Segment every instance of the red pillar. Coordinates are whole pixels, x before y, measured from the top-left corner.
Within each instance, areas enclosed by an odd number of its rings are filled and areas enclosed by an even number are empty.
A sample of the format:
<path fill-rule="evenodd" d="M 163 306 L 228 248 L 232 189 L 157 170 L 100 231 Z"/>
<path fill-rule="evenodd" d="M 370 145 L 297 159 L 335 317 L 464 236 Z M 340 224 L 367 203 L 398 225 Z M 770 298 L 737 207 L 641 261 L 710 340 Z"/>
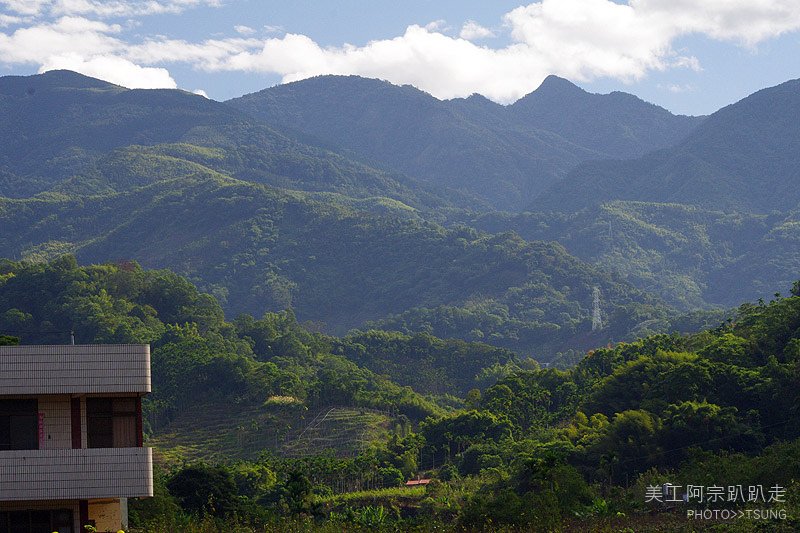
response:
<path fill-rule="evenodd" d="M 142 397 L 138 395 L 136 403 L 136 420 L 137 442 L 137 447 L 143 447 L 143 425 L 142 402 Z"/>
<path fill-rule="evenodd" d="M 71 398 L 71 425 L 72 447 L 74 449 L 78 449 L 82 448 L 81 413 L 81 402 L 80 398 Z"/>
<path fill-rule="evenodd" d="M 85 531 L 84 526 L 89 524 L 88 500 L 79 500 L 79 514 L 80 530 L 81 532 Z"/>

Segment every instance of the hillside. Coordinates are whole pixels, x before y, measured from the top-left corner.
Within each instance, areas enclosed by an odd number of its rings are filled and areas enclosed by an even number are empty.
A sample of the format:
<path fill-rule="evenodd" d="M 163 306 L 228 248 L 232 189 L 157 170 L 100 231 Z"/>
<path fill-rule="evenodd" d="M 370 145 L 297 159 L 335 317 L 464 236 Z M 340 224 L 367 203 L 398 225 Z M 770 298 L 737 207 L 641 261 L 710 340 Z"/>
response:
<path fill-rule="evenodd" d="M 637 287 L 659 295 L 672 305 L 685 310 L 701 308 L 710 305 L 733 307 L 741 296 L 754 300 L 772 297 L 775 287 L 789 286 L 797 275 L 800 259 L 797 254 L 797 215 L 774 212 L 767 215 L 706 209 L 688 205 L 621 201 L 614 201 L 573 213 L 556 214 L 530 213 L 515 214 L 491 213 L 459 221 L 490 232 L 513 231 L 530 240 L 558 240 L 572 254 L 586 261 L 612 270 Z"/>
<path fill-rule="evenodd" d="M 775 210 L 787 212 L 800 205 L 800 183 L 796 178 L 800 162 L 800 80 L 794 80 L 758 92 L 713 114 L 678 145 L 629 161 L 608 161 L 587 163 L 576 169 L 530 205 L 531 210 L 577 211 L 585 207 L 612 200 L 629 200 L 682 203 L 718 210 L 732 210 L 765 214 Z"/>
<path fill-rule="evenodd" d="M 301 190 L 343 193 L 355 197 L 389 197 L 414 206 L 440 206 L 448 203 L 413 180 L 379 171 L 326 150 L 302 144 L 227 106 L 190 93 L 176 90 L 130 90 L 68 71 L 52 71 L 40 75 L 24 77 L 0 77 L 0 122 L 6 125 L 0 132 L 0 197 L 24 197 L 47 191 L 82 195 L 120 191 L 194 170 L 196 164 L 248 181 Z"/>
<path fill-rule="evenodd" d="M 493 529 L 526 530 L 569 528 L 576 531 L 730 531 L 733 519 L 714 516 L 699 521 L 687 516 L 687 512 L 708 508 L 697 492 L 687 492 L 687 502 L 645 497 L 668 483 L 681 489 L 706 478 L 719 487 L 743 488 L 722 507 L 738 516 L 735 530 L 797 531 L 800 464 L 800 404 L 797 393 L 800 352 L 800 281 L 790 286 L 790 296 L 756 304 L 742 303 L 731 321 L 692 335 L 657 335 L 590 351 L 574 368 L 564 371 L 552 369 L 516 370 L 485 389 L 469 391 L 464 407 L 430 416 L 418 424 L 386 427 L 375 410 L 322 409 L 287 450 L 289 458 L 268 454 L 254 461 L 191 463 L 164 472 L 155 501 L 133 503 L 137 523 L 166 532 L 188 514 L 194 519 L 240 520 L 264 531 L 296 530 L 479 530 L 490 522 Z M 335 443 L 369 435 L 364 426 L 372 427 L 374 441 L 352 458 L 335 454 Z M 409 489 L 401 484 L 422 477 L 433 480 L 425 486 Z M 754 508 L 769 511 L 754 519 L 744 513 Z M 755 500 L 746 499 L 751 486 L 758 492 Z M 215 506 L 203 504 L 213 494 Z"/>
<path fill-rule="evenodd" d="M 261 443 L 270 442 L 291 429 L 280 424 L 291 421 L 293 427 L 301 426 L 305 411 L 331 405 L 347 405 L 395 411 L 415 420 L 443 410 L 434 403 L 331 352 L 331 338 L 302 329 L 291 313 L 268 314 L 258 320 L 243 314 L 231 323 L 226 321 L 221 307 L 211 295 L 200 293 L 189 281 L 167 270 L 145 271 L 134 263 L 78 266 L 74 257 L 65 256 L 49 264 L 27 264 L 0 260 L 0 332 L 17 336 L 22 344 L 63 344 L 73 331 L 78 343 L 151 343 L 152 349 L 153 394 L 147 397 L 147 424 L 151 435 L 169 434 L 172 422 L 180 421 L 190 405 L 208 405 L 207 421 L 216 418 L 225 435 L 210 436 L 210 423 L 197 429 L 204 438 L 234 439 L 227 446 L 235 446 L 235 424 L 260 422 L 263 432 Z M 219 407 L 236 405 L 233 417 L 220 416 Z M 259 450 L 249 449 L 255 456 Z"/>
<path fill-rule="evenodd" d="M 644 101 L 630 94 L 616 91 L 609 94 L 596 94 L 585 91 L 567 80 L 554 76 L 548 76 L 538 89 L 509 106 L 508 113 L 527 125 L 552 132 L 577 145 L 586 147 L 601 155 L 603 159 L 625 159 L 638 157 L 658 149 L 669 147 L 681 141 L 704 121 L 705 117 L 677 116 L 662 108 Z"/>
<path fill-rule="evenodd" d="M 283 130 L 293 131 L 302 139 L 347 152 L 376 166 L 400 171 L 435 186 L 455 189 L 482 200 L 485 204 L 477 203 L 473 207 L 517 210 L 529 204 L 532 199 L 582 161 L 595 159 L 628 157 L 673 144 L 699 123 L 699 119 L 675 116 L 662 109 L 625 94 L 592 95 L 564 80 L 552 77 L 547 79 L 538 90 L 509 107 L 497 105 L 481 97 L 441 101 L 410 86 L 397 87 L 387 82 L 351 76 L 322 76 L 267 89 L 229 101 L 230 105 Z"/>
<path fill-rule="evenodd" d="M 207 173 L 155 183 L 126 192 L 81 198 L 59 197 L 0 201 L 0 246 L 8 256 L 42 258 L 73 251 L 82 262 L 134 260 L 149 268 L 173 268 L 216 296 L 230 312 L 248 312 L 255 315 L 292 307 L 300 320 L 318 322 L 325 331 L 342 333 L 365 323 L 416 309 L 446 309 L 462 316 L 439 335 L 483 341 L 540 356 L 552 355 L 589 330 L 592 288 L 600 287 L 607 302 L 608 328 L 602 335 L 623 339 L 643 321 L 664 316 L 665 306 L 607 273 L 581 262 L 555 243 L 527 242 L 512 233 L 491 235 L 464 228 L 447 229 L 400 211 L 379 215 L 330 202 L 319 202 L 301 192 L 288 192 Z M 432 331 L 428 319 L 417 320 L 409 331 Z"/>

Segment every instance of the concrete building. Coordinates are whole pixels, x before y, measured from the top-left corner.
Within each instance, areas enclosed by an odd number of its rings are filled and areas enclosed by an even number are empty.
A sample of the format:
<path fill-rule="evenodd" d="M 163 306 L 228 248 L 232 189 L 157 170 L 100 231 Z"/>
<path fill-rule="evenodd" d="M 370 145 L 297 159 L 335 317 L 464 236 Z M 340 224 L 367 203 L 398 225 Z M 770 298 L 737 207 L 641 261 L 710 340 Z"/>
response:
<path fill-rule="evenodd" d="M 0 533 L 84 533 L 83 525 L 92 524 L 99 532 L 127 530 L 127 498 L 153 496 L 152 450 L 143 446 L 141 397 L 151 391 L 150 352 L 148 345 L 66 345 L 62 346 L 0 346 Z"/>

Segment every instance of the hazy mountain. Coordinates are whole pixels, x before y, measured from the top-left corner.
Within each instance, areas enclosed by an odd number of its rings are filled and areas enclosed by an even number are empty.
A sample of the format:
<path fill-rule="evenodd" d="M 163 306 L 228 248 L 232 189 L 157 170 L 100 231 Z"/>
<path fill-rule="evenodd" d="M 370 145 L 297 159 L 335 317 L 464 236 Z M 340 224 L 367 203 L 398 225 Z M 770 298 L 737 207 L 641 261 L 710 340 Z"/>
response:
<path fill-rule="evenodd" d="M 582 161 L 633 156 L 672 144 L 687 134 L 701 119 L 674 116 L 662 109 L 622 93 L 592 95 L 565 80 L 550 77 L 533 93 L 511 106 L 501 106 L 479 96 L 443 102 L 411 86 L 398 87 L 387 82 L 353 76 L 321 76 L 315 78 L 278 86 L 232 100 L 227 103 L 282 129 L 293 131 L 302 139 L 352 153 L 373 165 L 400 171 L 439 187 L 453 188 L 482 199 L 493 207 L 513 210 L 523 207 L 550 185 Z"/>
<path fill-rule="evenodd" d="M 554 132 L 572 143 L 589 148 L 606 158 L 620 159 L 637 157 L 658 149 L 674 145 L 685 137 L 706 118 L 677 116 L 662 108 L 646 102 L 631 94 L 620 92 L 605 94 L 588 93 L 567 80 L 550 75 L 537 90 L 514 103 L 508 109 L 515 117 L 534 127 Z"/>
<path fill-rule="evenodd" d="M 713 114 L 685 139 L 675 146 L 631 161 L 607 161 L 587 163 L 576 169 L 532 204 L 532 208 L 576 211 L 587 206 L 617 199 L 691 204 L 713 209 L 728 209 L 764 213 L 795 208 L 800 202 L 800 182 L 797 178 L 800 167 L 800 80 L 794 80 L 758 92 Z"/>
<path fill-rule="evenodd" d="M 793 251 L 797 216 L 752 214 L 764 197 L 790 197 L 795 182 L 786 179 L 796 154 L 790 116 L 796 116 L 796 82 L 759 93 L 712 116 L 678 145 L 628 162 L 608 161 L 579 168 L 609 168 L 609 182 L 559 182 L 572 189 L 548 196 L 578 213 L 492 213 L 486 208 L 534 194 L 524 169 L 545 157 L 560 165 L 608 152 L 631 154 L 676 137 L 698 120 L 676 116 L 624 94 L 593 95 L 552 76 L 534 93 L 505 108 L 480 96 L 442 102 L 418 90 L 355 77 L 322 77 L 263 91 L 234 102 L 238 108 L 258 107 L 252 114 L 178 90 L 133 91 L 64 71 L 37 76 L 0 78 L 0 118 L 12 126 L 0 131 L 0 245 L 7 255 L 38 260 L 74 251 L 82 261 L 136 260 L 148 267 L 171 267 L 215 294 L 231 312 L 276 310 L 291 306 L 302 320 L 324 321 L 326 329 L 339 332 L 371 322 L 407 332 L 426 331 L 543 354 L 603 340 L 588 335 L 592 287 L 600 285 L 613 339 L 669 327 L 664 300 L 685 310 L 713 304 L 727 305 L 789 282 L 800 261 Z M 700 162 L 700 156 L 668 158 L 679 153 L 706 153 L 711 176 L 725 161 L 714 146 L 739 159 L 739 170 L 770 172 L 760 191 L 709 187 L 710 193 L 751 194 L 754 206 L 741 212 L 648 202 L 616 202 L 592 205 L 625 177 L 618 169 L 635 166 L 650 197 L 665 189 L 651 161 Z M 421 169 L 437 165 L 449 170 L 451 181 L 443 184 L 438 173 L 422 181 L 369 165 L 393 166 L 363 154 L 370 151 L 392 154 L 399 166 L 406 157 Z M 324 140 L 304 127 L 335 133 L 335 140 Z M 482 215 L 449 208 L 476 206 Z M 561 122 L 553 111 L 562 107 Z"/>
<path fill-rule="evenodd" d="M 491 213 L 460 222 L 491 232 L 514 231 L 528 240 L 558 240 L 570 252 L 583 260 L 613 271 L 640 288 L 659 295 L 672 305 L 687 310 L 709 305 L 734 306 L 742 299 L 770 298 L 778 287 L 789 287 L 795 281 L 800 263 L 798 216 L 777 213 L 763 214 L 711 210 L 687 205 L 620 201 L 615 201 L 571 213 Z"/>
<path fill-rule="evenodd" d="M 358 197 L 386 196 L 414 205 L 442 205 L 441 201 L 420 184 L 400 175 L 390 175 L 326 150 L 302 144 L 223 104 L 180 90 L 130 90 L 68 71 L 52 71 L 41 75 L 0 78 L 0 159 L 0 196 L 22 197 L 48 190 L 63 192 L 96 193 L 170 177 L 170 172 L 163 174 L 164 168 L 196 164 L 249 181 L 302 190 L 338 192 Z M 162 173 L 152 172 L 154 163 Z"/>
<path fill-rule="evenodd" d="M 450 335 L 539 354 L 551 354 L 578 338 L 598 342 L 598 337 L 588 337 L 592 287 L 598 285 L 608 297 L 609 329 L 601 332 L 600 343 L 609 335 L 622 339 L 643 320 L 665 317 L 666 307 L 625 283 L 572 257 L 557 243 L 526 242 L 514 234 L 489 235 L 466 228 L 452 229 L 390 212 L 382 216 L 340 204 L 329 197 L 320 202 L 307 193 L 290 192 L 228 178 L 209 170 L 124 191 L 95 196 L 0 200 L 0 247 L 6 256 L 39 259 L 73 251 L 82 262 L 135 260 L 148 267 L 168 267 L 184 274 L 218 297 L 231 313 L 246 312 L 259 316 L 264 312 L 292 307 L 300 319 L 322 322 L 326 331 L 341 332 L 368 322 L 417 308 L 434 309 L 444 306 L 460 318 L 451 324 Z M 428 329 L 424 320 L 418 321 L 419 330 Z"/>

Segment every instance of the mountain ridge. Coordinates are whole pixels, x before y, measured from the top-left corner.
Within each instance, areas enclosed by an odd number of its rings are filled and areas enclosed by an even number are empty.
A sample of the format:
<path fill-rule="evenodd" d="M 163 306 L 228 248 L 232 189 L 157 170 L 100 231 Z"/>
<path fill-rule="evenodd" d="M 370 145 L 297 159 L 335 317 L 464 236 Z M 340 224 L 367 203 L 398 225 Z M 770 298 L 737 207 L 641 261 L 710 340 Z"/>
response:
<path fill-rule="evenodd" d="M 596 131 L 617 120 L 619 95 L 593 95 L 560 78 L 549 77 L 539 89 L 512 105 L 502 106 L 476 95 L 463 99 L 441 100 L 410 86 L 397 86 L 385 81 L 351 76 L 318 76 L 313 78 L 273 87 L 227 101 L 231 105 L 280 129 L 288 129 L 317 140 L 330 147 L 360 156 L 373 165 L 402 172 L 435 186 L 459 190 L 483 199 L 494 208 L 516 210 L 524 207 L 547 187 L 583 161 L 613 157 L 625 157 L 672 144 L 701 122 L 702 118 L 680 117 L 633 97 L 624 100 L 623 106 L 634 106 L 609 140 Z M 542 122 L 550 115 L 539 113 L 531 103 L 539 91 L 546 96 L 559 92 L 558 86 L 568 87 L 570 95 L 584 102 L 575 114 L 569 131 Z M 589 127 L 599 116 L 603 119 L 595 129 Z M 563 107 L 552 111 L 561 116 L 567 111 Z M 580 131 L 594 131 L 592 136 Z M 633 125 L 644 120 L 642 127 Z"/>
<path fill-rule="evenodd" d="M 800 185 L 794 177 L 800 164 L 800 131 L 797 126 L 800 115 L 800 80 L 790 80 L 776 86 L 763 89 L 712 114 L 679 144 L 629 161 L 588 162 L 579 166 L 532 203 L 530 208 L 536 210 L 576 210 L 605 201 L 625 200 L 686 203 L 710 209 L 735 210 L 766 213 L 776 209 L 785 211 L 795 209 L 800 202 Z"/>

